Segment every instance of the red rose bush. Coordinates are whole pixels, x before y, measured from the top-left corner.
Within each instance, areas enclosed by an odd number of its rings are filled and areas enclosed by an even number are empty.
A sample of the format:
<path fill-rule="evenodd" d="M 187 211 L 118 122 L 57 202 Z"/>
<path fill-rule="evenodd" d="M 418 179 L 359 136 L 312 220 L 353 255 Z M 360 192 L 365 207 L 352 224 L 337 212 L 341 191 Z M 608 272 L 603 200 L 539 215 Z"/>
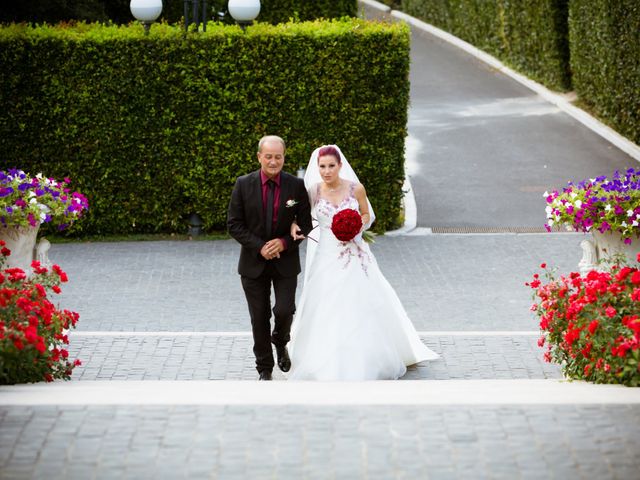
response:
<path fill-rule="evenodd" d="M 60 293 L 60 284 L 68 281 L 66 273 L 57 265 L 53 265 L 51 270 L 42 266 L 36 260 L 32 264 L 33 274 L 29 278 L 24 271 L 18 268 L 3 268 L 7 258 L 11 252 L 0 239 L 0 384 L 9 384 L 44 381 L 50 382 L 56 379 L 69 379 L 75 366 L 80 365 L 80 360 L 71 361 L 66 346 L 69 342 L 65 331 L 75 327 L 79 317 L 77 313 L 67 310 L 60 310 L 47 298 L 48 292 Z"/>
<path fill-rule="evenodd" d="M 353 209 L 345 209 L 336 213 L 333 217 L 331 229 L 336 238 L 341 241 L 346 242 L 353 240 L 357 234 L 362 230 L 362 218 L 359 212 Z"/>
<path fill-rule="evenodd" d="M 560 363 L 567 378 L 588 380 L 597 383 L 616 383 L 631 386 L 640 386 L 640 271 L 637 264 L 632 265 L 619 257 L 608 271 L 590 271 L 585 275 L 575 272 L 559 278 L 542 263 L 546 284 L 541 280 L 539 274 L 534 274 L 534 279 L 526 284 L 533 289 L 535 302 L 530 309 L 540 317 L 540 328 L 543 334 L 538 341 L 540 347 L 546 346 L 545 361 Z M 636 260 L 640 263 L 640 252 Z"/>

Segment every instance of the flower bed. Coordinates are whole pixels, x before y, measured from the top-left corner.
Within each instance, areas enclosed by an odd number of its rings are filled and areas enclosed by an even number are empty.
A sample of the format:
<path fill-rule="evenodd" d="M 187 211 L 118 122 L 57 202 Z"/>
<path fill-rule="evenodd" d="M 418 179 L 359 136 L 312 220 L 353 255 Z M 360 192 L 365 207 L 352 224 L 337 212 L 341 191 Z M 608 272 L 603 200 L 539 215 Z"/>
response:
<path fill-rule="evenodd" d="M 547 219 L 546 229 L 550 231 L 554 225 L 563 224 L 571 227 L 577 231 L 588 232 L 595 228 L 602 233 L 610 232 L 619 234 L 626 244 L 630 244 L 633 237 L 640 237 L 640 169 L 636 170 L 629 168 L 624 175 L 616 171 L 610 180 L 604 175 L 575 184 L 571 183 L 561 192 L 555 191 L 551 193 L 545 192 Z"/>
<path fill-rule="evenodd" d="M 69 342 L 66 330 L 75 327 L 79 317 L 77 313 L 67 310 L 60 310 L 47 298 L 48 292 L 60 293 L 60 284 L 68 280 L 66 273 L 59 266 L 54 265 L 51 270 L 43 267 L 36 261 L 32 262 L 33 274 L 29 279 L 24 271 L 18 268 L 3 269 L 6 259 L 11 253 L 0 239 L 0 384 L 9 384 L 44 381 L 50 382 L 56 379 L 69 379 L 75 366 L 80 365 L 80 360 L 71 361 L 66 346 Z"/>
<path fill-rule="evenodd" d="M 547 282 L 543 283 L 538 273 L 534 275 L 534 279 L 526 284 L 534 290 L 535 302 L 531 308 L 540 318 L 540 328 L 543 334 L 537 344 L 546 348 L 544 360 L 561 364 L 566 377 L 574 379 L 582 379 L 597 383 L 617 383 L 629 386 L 640 386 L 640 272 L 637 264 L 632 266 L 619 258 L 607 271 L 589 271 L 585 276 L 573 271 L 567 276 L 557 277 L 542 264 Z M 640 263 L 640 253 L 636 260 Z"/>

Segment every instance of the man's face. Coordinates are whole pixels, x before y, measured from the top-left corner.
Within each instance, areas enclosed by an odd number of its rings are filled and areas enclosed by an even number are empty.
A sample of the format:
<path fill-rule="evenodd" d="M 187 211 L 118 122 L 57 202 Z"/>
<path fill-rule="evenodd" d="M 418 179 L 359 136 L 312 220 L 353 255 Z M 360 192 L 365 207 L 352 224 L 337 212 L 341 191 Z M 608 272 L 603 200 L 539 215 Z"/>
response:
<path fill-rule="evenodd" d="M 272 178 L 276 177 L 279 174 L 283 167 L 285 158 L 284 147 L 279 141 L 267 141 L 263 143 L 260 153 L 258 151 L 258 159 L 261 165 L 261 169 L 267 177 Z"/>

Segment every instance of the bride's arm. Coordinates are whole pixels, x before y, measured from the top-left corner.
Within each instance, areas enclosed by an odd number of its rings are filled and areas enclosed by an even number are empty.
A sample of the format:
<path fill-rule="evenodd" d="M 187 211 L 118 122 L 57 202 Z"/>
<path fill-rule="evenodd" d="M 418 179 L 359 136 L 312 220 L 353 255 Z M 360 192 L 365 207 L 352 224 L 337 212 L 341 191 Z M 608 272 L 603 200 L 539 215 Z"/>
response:
<path fill-rule="evenodd" d="M 368 204 L 366 194 L 365 187 L 361 184 L 356 184 L 354 191 L 354 195 L 357 201 L 358 201 L 360 213 L 362 218 L 363 228 L 369 223 L 370 217 Z"/>

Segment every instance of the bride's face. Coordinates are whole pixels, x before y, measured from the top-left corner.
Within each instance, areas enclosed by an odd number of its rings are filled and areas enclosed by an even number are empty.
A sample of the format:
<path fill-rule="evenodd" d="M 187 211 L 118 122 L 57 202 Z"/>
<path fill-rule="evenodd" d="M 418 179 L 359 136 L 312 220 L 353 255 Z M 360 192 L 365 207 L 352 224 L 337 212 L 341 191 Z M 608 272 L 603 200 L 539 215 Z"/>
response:
<path fill-rule="evenodd" d="M 332 184 L 339 180 L 339 174 L 341 167 L 341 163 L 332 155 L 327 155 L 319 157 L 318 162 L 319 171 L 322 178 L 324 182 L 328 184 Z"/>

